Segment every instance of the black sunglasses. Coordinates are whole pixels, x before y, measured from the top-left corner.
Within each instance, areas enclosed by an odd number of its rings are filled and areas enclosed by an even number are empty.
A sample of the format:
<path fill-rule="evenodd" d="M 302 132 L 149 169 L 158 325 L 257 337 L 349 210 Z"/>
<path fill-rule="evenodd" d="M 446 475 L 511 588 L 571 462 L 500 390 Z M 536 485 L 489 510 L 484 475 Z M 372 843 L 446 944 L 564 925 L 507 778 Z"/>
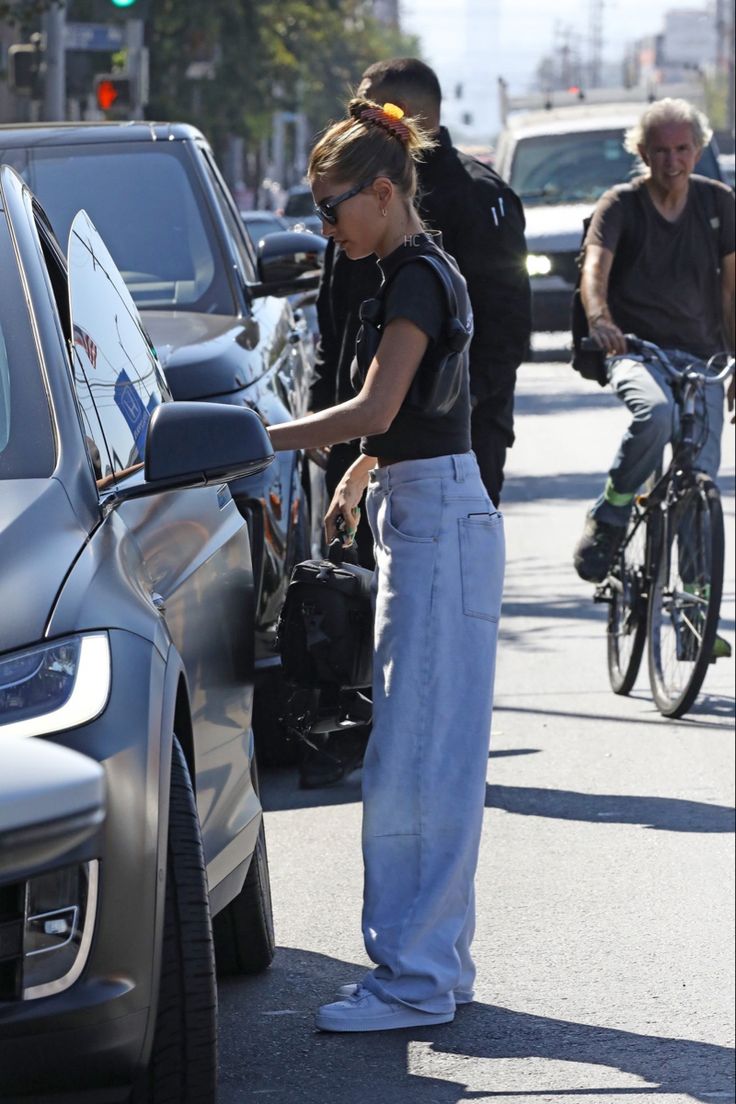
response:
<path fill-rule="evenodd" d="M 333 226 L 337 224 L 337 215 L 336 208 L 340 204 L 356 195 L 373 183 L 372 179 L 360 183 L 349 190 L 332 199 L 324 200 L 314 205 L 314 211 L 317 216 L 325 222 Z"/>

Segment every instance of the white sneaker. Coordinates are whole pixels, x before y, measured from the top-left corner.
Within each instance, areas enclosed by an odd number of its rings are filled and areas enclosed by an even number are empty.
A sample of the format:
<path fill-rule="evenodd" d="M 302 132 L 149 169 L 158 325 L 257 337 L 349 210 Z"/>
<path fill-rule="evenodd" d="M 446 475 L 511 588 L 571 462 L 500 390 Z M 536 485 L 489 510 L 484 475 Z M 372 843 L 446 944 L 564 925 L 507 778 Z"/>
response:
<path fill-rule="evenodd" d="M 343 1000 L 352 996 L 356 993 L 359 987 L 357 982 L 352 984 L 345 984 L 339 987 L 336 992 L 339 997 Z M 469 1004 L 473 1002 L 474 998 L 474 994 L 458 990 L 454 991 L 455 1002 L 457 1006 Z"/>
<path fill-rule="evenodd" d="M 315 1024 L 319 1030 L 338 1032 L 363 1032 L 432 1026 L 451 1022 L 454 1018 L 454 1012 L 442 1013 L 428 1013 L 401 1004 L 384 1002 L 367 989 L 357 985 L 355 992 L 346 999 L 320 1007 L 316 1013 Z"/>

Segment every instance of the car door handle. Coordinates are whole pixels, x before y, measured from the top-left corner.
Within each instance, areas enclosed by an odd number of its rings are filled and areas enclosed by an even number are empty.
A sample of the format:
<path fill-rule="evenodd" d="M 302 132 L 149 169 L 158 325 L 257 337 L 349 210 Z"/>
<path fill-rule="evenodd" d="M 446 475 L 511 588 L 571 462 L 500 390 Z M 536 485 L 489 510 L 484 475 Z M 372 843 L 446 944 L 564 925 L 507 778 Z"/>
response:
<path fill-rule="evenodd" d="M 165 610 L 166 606 L 165 600 L 162 595 L 156 592 L 152 592 L 151 599 L 153 604 L 159 612 L 163 612 Z"/>

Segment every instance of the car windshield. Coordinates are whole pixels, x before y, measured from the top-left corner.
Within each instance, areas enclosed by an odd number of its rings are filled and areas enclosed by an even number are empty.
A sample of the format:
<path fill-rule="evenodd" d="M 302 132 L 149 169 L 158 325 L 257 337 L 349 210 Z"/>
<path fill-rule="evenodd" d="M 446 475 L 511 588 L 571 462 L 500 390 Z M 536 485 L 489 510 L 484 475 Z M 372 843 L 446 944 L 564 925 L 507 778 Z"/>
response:
<path fill-rule="evenodd" d="M 515 149 L 511 172 L 510 184 L 526 205 L 595 202 L 603 193 L 616 184 L 628 181 L 638 173 L 638 160 L 623 149 L 623 129 L 588 132 L 576 132 L 543 135 L 519 139 Z"/>
<path fill-rule="evenodd" d="M 22 174 L 48 213 L 59 241 L 66 244 L 71 223 L 78 210 L 85 209 L 105 242 L 139 308 L 185 310 L 230 315 L 237 311 L 225 264 L 181 143 L 173 142 L 160 149 L 149 143 L 127 143 L 64 147 L 38 147 L 0 151 L 0 159 L 9 162 Z"/>
<path fill-rule="evenodd" d="M 311 191 L 306 189 L 291 193 L 287 198 L 284 210 L 285 215 L 298 217 L 310 215 L 314 214 L 314 202 Z"/>
<path fill-rule="evenodd" d="M 0 480 L 48 477 L 52 473 L 55 461 L 55 451 L 50 412 L 26 302 L 5 216 L 0 208 L 0 272 L 2 276 L 2 293 L 0 297 Z"/>

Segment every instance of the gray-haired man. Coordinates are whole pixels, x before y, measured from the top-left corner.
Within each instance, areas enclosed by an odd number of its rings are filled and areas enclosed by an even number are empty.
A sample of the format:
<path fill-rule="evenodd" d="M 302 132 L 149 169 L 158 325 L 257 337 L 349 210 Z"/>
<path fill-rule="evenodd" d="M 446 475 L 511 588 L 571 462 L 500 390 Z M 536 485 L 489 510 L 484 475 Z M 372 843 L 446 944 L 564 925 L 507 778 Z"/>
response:
<path fill-rule="evenodd" d="M 616 188 L 603 195 L 594 213 L 586 239 L 580 292 L 593 339 L 615 359 L 609 362 L 609 382 L 632 416 L 602 493 L 587 515 L 584 533 L 575 550 L 574 564 L 580 577 L 598 583 L 606 577 L 624 533 L 634 495 L 655 468 L 674 429 L 674 396 L 663 370 L 653 363 L 627 357 L 624 333 L 633 333 L 666 349 L 675 363 L 704 361 L 714 353 L 734 348 L 734 196 L 727 186 L 692 173 L 711 132 L 704 116 L 686 101 L 666 99 L 652 104 L 627 136 L 626 148 L 640 157 L 648 171 L 632 185 L 627 196 Z M 720 461 L 720 440 L 723 423 L 723 397 L 718 388 L 707 389 L 707 408 L 699 412 L 706 430 L 697 466 L 715 479 Z M 617 250 L 627 260 L 617 267 L 615 284 L 608 284 Z M 733 391 L 729 391 L 729 408 L 733 405 Z"/>

